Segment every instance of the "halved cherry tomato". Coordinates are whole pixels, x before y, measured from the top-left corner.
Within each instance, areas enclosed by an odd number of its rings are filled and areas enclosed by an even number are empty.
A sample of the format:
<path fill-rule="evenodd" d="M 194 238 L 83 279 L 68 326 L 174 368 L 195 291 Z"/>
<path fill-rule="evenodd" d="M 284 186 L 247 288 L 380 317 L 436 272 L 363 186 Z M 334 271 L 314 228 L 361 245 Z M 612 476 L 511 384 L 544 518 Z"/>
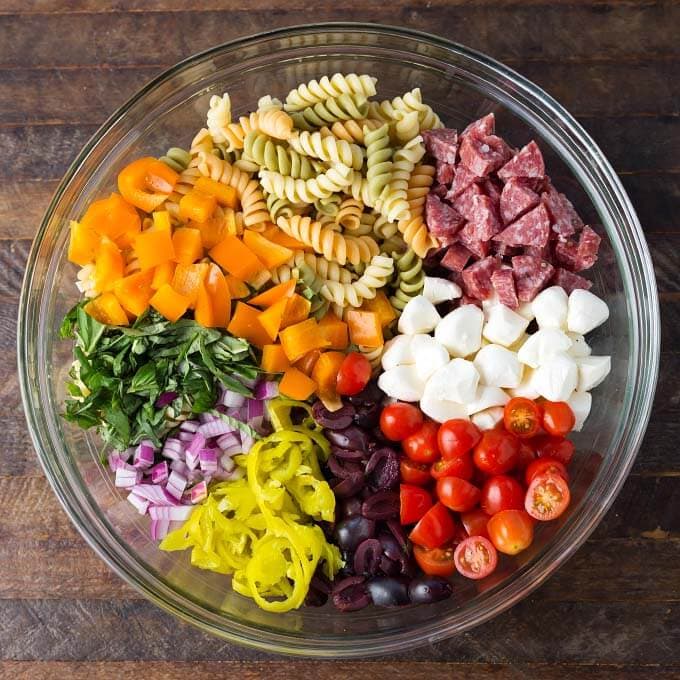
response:
<path fill-rule="evenodd" d="M 351 352 L 345 356 L 338 372 L 336 389 L 338 394 L 346 396 L 356 395 L 364 389 L 370 380 L 372 371 L 370 363 L 364 355 L 358 352 Z"/>
<path fill-rule="evenodd" d="M 498 558 L 496 550 L 492 543 L 487 538 L 480 536 L 472 536 L 460 543 L 457 547 L 454 553 L 454 560 L 456 568 L 460 574 L 468 578 L 477 580 L 486 577 L 494 571 L 497 565 Z"/>
<path fill-rule="evenodd" d="M 525 500 L 525 509 L 530 516 L 541 521 L 548 521 L 559 517 L 566 509 L 570 502 L 570 492 L 566 481 L 561 476 L 545 474 L 534 477 L 528 488 Z"/>
<path fill-rule="evenodd" d="M 419 464 L 414 462 L 407 458 L 402 458 L 400 462 L 400 476 L 402 482 L 419 486 L 424 486 L 428 484 L 432 481 L 432 476 L 430 473 L 430 467 L 424 464 Z"/>
<path fill-rule="evenodd" d="M 504 406 L 504 425 L 506 430 L 518 437 L 523 438 L 529 438 L 537 434 L 540 430 L 542 417 L 541 408 L 536 402 L 530 399 L 522 397 L 514 397 Z"/>
<path fill-rule="evenodd" d="M 525 490 L 523 486 L 514 478 L 506 475 L 496 475 L 488 479 L 482 488 L 481 492 L 480 507 L 490 516 L 494 515 L 501 511 L 513 509 L 520 510 L 524 508 Z"/>
<path fill-rule="evenodd" d="M 414 524 L 420 520 L 433 505 L 432 498 L 429 492 L 421 487 L 408 484 L 400 484 L 400 520 L 402 525 Z"/>
<path fill-rule="evenodd" d="M 433 463 L 438 459 L 440 454 L 437 441 L 437 433 L 439 429 L 439 425 L 432 421 L 426 421 L 419 430 L 402 441 L 402 448 L 405 454 L 412 460 L 419 463 Z"/>
<path fill-rule="evenodd" d="M 482 435 L 479 429 L 470 421 L 461 419 L 452 419 L 443 423 L 439 429 L 438 438 L 439 447 L 441 454 L 444 459 L 455 458 L 461 456 L 471 450 L 480 440 Z"/>
<path fill-rule="evenodd" d="M 481 509 L 476 509 L 461 514 L 461 521 L 465 530 L 469 536 L 482 536 L 488 538 L 487 524 L 489 519 L 489 515 Z"/>
<path fill-rule="evenodd" d="M 533 540 L 533 527 L 534 523 L 530 516 L 524 510 L 510 509 L 495 514 L 489 521 L 487 527 L 490 539 L 497 550 L 505 554 L 514 555 L 527 548 Z"/>
<path fill-rule="evenodd" d="M 558 460 L 550 458 L 541 458 L 535 460 L 526 467 L 525 474 L 525 481 L 528 486 L 535 476 L 546 474 L 562 476 L 568 483 L 570 477 L 564 464 Z"/>
<path fill-rule="evenodd" d="M 415 544 L 419 545 L 426 548 L 437 548 L 450 541 L 456 535 L 456 523 L 453 516 L 443 504 L 437 502 L 422 518 L 414 528 L 409 535 L 410 540 Z"/>
<path fill-rule="evenodd" d="M 431 549 L 426 549 L 418 545 L 414 546 L 413 554 L 417 563 L 425 574 L 447 577 L 453 574 L 456 571 L 454 557 L 455 546 L 452 544 L 447 544 L 439 548 Z"/>
<path fill-rule="evenodd" d="M 503 474 L 513 469 L 517 464 L 519 457 L 520 440 L 511 434 L 499 429 L 493 429 L 484 432 L 480 441 L 474 449 L 473 460 L 478 469 L 487 474 Z"/>
<path fill-rule="evenodd" d="M 463 454 L 454 458 L 444 459 L 435 462 L 431 467 L 431 476 L 436 480 L 448 476 L 458 477 L 469 481 L 472 477 L 474 473 L 474 467 L 472 462 L 472 458 L 469 452 Z"/>
<path fill-rule="evenodd" d="M 533 443 L 536 448 L 537 454 L 539 458 L 552 458 L 561 461 L 565 466 L 569 464 L 574 454 L 574 444 L 566 438 L 547 435 L 540 435 L 534 439 Z"/>
<path fill-rule="evenodd" d="M 387 439 L 394 441 L 401 441 L 414 434 L 423 426 L 423 414 L 416 406 L 406 403 L 398 402 L 387 406 L 382 410 L 380 418 L 380 429 Z"/>
<path fill-rule="evenodd" d="M 516 467 L 520 470 L 524 469 L 533 461 L 537 458 L 537 455 L 532 441 L 526 440 L 520 440 L 519 456 Z"/>
<path fill-rule="evenodd" d="M 450 509 L 459 512 L 464 512 L 470 510 L 476 506 L 480 498 L 480 489 L 463 479 L 455 477 L 443 477 L 437 481 L 436 490 L 440 502 Z"/>
<path fill-rule="evenodd" d="M 542 404 L 543 408 L 543 427 L 548 434 L 556 436 L 565 436 L 573 429 L 575 422 L 575 417 L 573 412 L 569 405 L 565 402 L 553 402 L 547 401 Z"/>

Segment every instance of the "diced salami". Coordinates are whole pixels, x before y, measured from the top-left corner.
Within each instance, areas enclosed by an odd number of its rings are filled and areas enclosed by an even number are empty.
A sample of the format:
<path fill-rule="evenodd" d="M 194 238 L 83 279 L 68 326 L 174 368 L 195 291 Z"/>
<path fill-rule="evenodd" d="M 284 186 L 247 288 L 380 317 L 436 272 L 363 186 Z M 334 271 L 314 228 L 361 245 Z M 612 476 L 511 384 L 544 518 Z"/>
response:
<path fill-rule="evenodd" d="M 552 279 L 551 283 L 563 288 L 568 295 L 574 290 L 579 289 L 589 290 L 592 286 L 592 282 L 579 275 L 562 268 L 557 268 Z"/>
<path fill-rule="evenodd" d="M 455 165 L 458 146 L 458 137 L 456 129 L 443 128 L 424 131 L 422 134 L 427 151 L 437 160 L 444 163 Z"/>
<path fill-rule="evenodd" d="M 518 299 L 522 302 L 530 302 L 545 286 L 552 276 L 555 270 L 553 266 L 547 261 L 527 255 L 512 257 L 512 265 Z"/>
<path fill-rule="evenodd" d="M 554 259 L 557 264 L 571 271 L 578 271 L 579 267 L 578 244 L 573 241 L 557 241 L 554 246 Z"/>
<path fill-rule="evenodd" d="M 552 251 L 551 244 L 549 241 L 545 246 L 541 247 L 533 246 L 525 246 L 522 248 L 523 254 L 544 259 L 550 262 L 552 261 Z"/>
<path fill-rule="evenodd" d="M 471 239 L 486 241 L 490 239 L 502 229 L 501 223 L 492 200 L 486 195 L 473 196 L 471 212 L 469 220 L 464 229 Z"/>
<path fill-rule="evenodd" d="M 469 305 L 473 305 L 477 306 L 481 308 L 482 306 L 481 301 L 473 297 L 464 294 L 459 300 L 459 306 Z"/>
<path fill-rule="evenodd" d="M 489 255 L 491 241 L 483 241 L 473 238 L 462 228 L 457 235 L 457 241 L 471 251 L 476 258 L 479 259 L 483 258 Z"/>
<path fill-rule="evenodd" d="M 463 271 L 462 275 L 465 291 L 469 296 L 482 300 L 487 298 L 493 293 L 493 287 L 491 281 L 491 276 L 500 266 L 500 259 L 491 255 L 469 266 Z"/>
<path fill-rule="evenodd" d="M 578 270 L 582 270 L 590 268 L 594 265 L 598 258 L 598 254 L 601 238 L 590 226 L 584 226 L 579 238 L 577 251 L 578 261 Z"/>
<path fill-rule="evenodd" d="M 445 184 L 435 183 L 429 192 L 442 198 L 444 198 L 448 192 L 448 188 Z"/>
<path fill-rule="evenodd" d="M 448 269 L 452 271 L 461 272 L 464 270 L 465 266 L 472 256 L 472 253 L 466 247 L 459 243 L 455 243 L 448 247 L 445 255 L 441 260 L 440 264 Z"/>
<path fill-rule="evenodd" d="M 475 196 L 481 196 L 482 192 L 479 186 L 475 184 L 472 184 L 455 199 L 453 201 L 453 205 L 456 209 L 465 219 L 470 220 L 473 216 L 473 201 Z M 447 198 L 449 198 L 449 194 L 447 194 Z"/>
<path fill-rule="evenodd" d="M 510 258 L 517 255 L 526 254 L 534 254 L 532 253 L 526 253 L 527 249 L 526 247 L 522 248 L 523 247 L 510 246 L 504 243 L 495 241 L 491 241 L 491 252 L 502 257 Z"/>
<path fill-rule="evenodd" d="M 516 178 L 510 178 L 503 188 L 500 199 L 500 213 L 504 224 L 508 225 L 524 213 L 538 205 L 540 199 L 538 194 L 531 189 L 524 180 Z"/>
<path fill-rule="evenodd" d="M 463 165 L 459 164 L 456 168 L 455 175 L 451 184 L 447 199 L 453 201 L 472 185 L 482 179 L 473 173 Z"/>
<path fill-rule="evenodd" d="M 465 222 L 464 218 L 452 207 L 433 194 L 429 193 L 426 199 L 425 214 L 425 219 L 429 232 L 439 240 L 442 245 L 447 245 L 453 242 L 455 235 Z"/>
<path fill-rule="evenodd" d="M 541 196 L 541 200 L 545 205 L 549 213 L 553 232 L 563 239 L 567 238 L 583 227 L 583 223 L 572 204 L 565 195 L 560 193 L 550 183 Z"/>
<path fill-rule="evenodd" d="M 449 185 L 451 184 L 455 174 L 455 168 L 453 164 L 437 162 L 436 167 L 436 180 L 442 185 Z"/>
<path fill-rule="evenodd" d="M 493 134 L 495 130 L 495 117 L 493 113 L 490 113 L 485 116 L 470 124 L 466 127 L 460 135 L 461 139 L 468 136 L 484 137 Z"/>
<path fill-rule="evenodd" d="M 531 246 L 544 247 L 548 242 L 550 231 L 550 225 L 548 213 L 544 205 L 540 204 L 515 221 L 494 237 L 494 239 L 514 246 Z"/>
<path fill-rule="evenodd" d="M 483 191 L 493 202 L 498 214 L 500 214 L 500 199 L 502 191 L 502 185 L 494 179 L 486 179 L 480 185 Z"/>
<path fill-rule="evenodd" d="M 518 309 L 519 303 L 516 292 L 514 278 L 512 270 L 508 268 L 501 268 L 492 273 L 491 280 L 493 287 L 498 295 L 499 301 L 503 304 L 512 309 Z"/>
<path fill-rule="evenodd" d="M 502 180 L 507 181 L 512 177 L 527 178 L 542 178 L 545 174 L 545 168 L 542 154 L 537 144 L 533 140 L 524 147 L 498 171 L 498 175 Z"/>
<path fill-rule="evenodd" d="M 474 174 L 480 177 L 485 177 L 498 168 L 510 157 L 511 151 L 505 142 L 500 138 L 494 135 L 489 135 L 485 137 L 466 136 L 460 144 L 460 162 Z"/>

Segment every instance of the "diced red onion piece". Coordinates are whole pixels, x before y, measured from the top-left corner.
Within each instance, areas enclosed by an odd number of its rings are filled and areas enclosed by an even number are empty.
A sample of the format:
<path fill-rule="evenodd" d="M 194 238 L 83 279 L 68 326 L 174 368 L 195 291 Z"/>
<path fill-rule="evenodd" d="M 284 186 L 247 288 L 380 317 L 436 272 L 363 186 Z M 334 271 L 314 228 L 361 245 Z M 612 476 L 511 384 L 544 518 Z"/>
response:
<path fill-rule="evenodd" d="M 233 471 L 235 467 L 235 464 L 233 460 L 230 456 L 225 454 L 221 457 L 220 462 L 221 467 L 226 471 L 229 472 Z"/>
<path fill-rule="evenodd" d="M 117 452 L 123 461 L 127 462 L 133 456 L 135 451 L 135 447 L 130 446 L 132 447 L 130 447 L 124 451 L 119 451 Z"/>
<path fill-rule="evenodd" d="M 194 509 L 191 505 L 179 505 L 177 506 L 153 506 L 149 507 L 148 512 L 152 520 L 185 521 L 190 517 Z"/>
<path fill-rule="evenodd" d="M 235 427 L 220 419 L 215 420 L 201 425 L 198 432 L 206 438 L 216 437 L 233 432 Z"/>
<path fill-rule="evenodd" d="M 143 515 L 146 514 L 150 504 L 149 500 L 137 495 L 136 493 L 132 492 L 128 494 L 127 499 L 137 510 L 139 514 Z"/>
<path fill-rule="evenodd" d="M 108 458 L 108 462 L 110 470 L 114 472 L 125 464 L 125 460 L 121 457 L 120 452 L 114 451 L 109 454 Z"/>
<path fill-rule="evenodd" d="M 169 470 L 167 460 L 157 464 L 151 468 L 149 472 L 151 477 L 152 484 L 161 484 L 167 481 L 169 474 Z"/>
<path fill-rule="evenodd" d="M 178 435 L 179 440 L 181 441 L 185 444 L 192 440 L 194 435 L 190 432 L 186 432 L 180 431 Z"/>
<path fill-rule="evenodd" d="M 216 417 L 209 413 L 201 413 L 198 417 L 200 423 L 203 424 L 216 420 Z"/>
<path fill-rule="evenodd" d="M 173 470 L 169 476 L 166 487 L 167 492 L 177 499 L 181 499 L 183 493 L 187 485 L 187 478 L 183 475 Z"/>
<path fill-rule="evenodd" d="M 241 432 L 242 450 L 245 453 L 247 453 L 253 445 L 254 441 L 250 434 L 245 431 Z"/>
<path fill-rule="evenodd" d="M 150 530 L 151 538 L 154 540 L 160 540 L 164 538 L 167 534 L 169 529 L 169 520 L 162 519 L 164 520 L 151 520 Z"/>
<path fill-rule="evenodd" d="M 142 471 L 134 468 L 125 463 L 116 469 L 115 486 L 119 488 L 131 488 L 140 482 L 142 478 Z"/>
<path fill-rule="evenodd" d="M 221 436 L 217 440 L 217 446 L 222 450 L 235 446 L 240 450 L 240 438 L 236 432 L 231 432 Z"/>
<path fill-rule="evenodd" d="M 197 455 L 199 451 L 205 447 L 206 439 L 199 426 L 199 430 L 195 434 L 193 438 L 186 448 L 186 454 L 187 458 L 190 453 Z"/>
<path fill-rule="evenodd" d="M 262 418 L 264 414 L 264 405 L 262 401 L 255 399 L 248 399 L 246 403 L 246 414 L 247 422 L 251 423 L 253 419 L 258 418 Z"/>
<path fill-rule="evenodd" d="M 199 463 L 199 452 L 191 452 L 187 449 L 185 460 L 187 466 L 189 470 L 195 470 Z"/>
<path fill-rule="evenodd" d="M 148 440 L 143 440 L 136 449 L 133 459 L 133 466 L 140 469 L 144 470 L 152 466 L 154 462 L 155 450 L 153 446 L 153 443 Z"/>
<path fill-rule="evenodd" d="M 203 472 L 209 472 L 211 473 L 217 471 L 218 464 L 217 463 L 217 450 L 213 449 L 202 449 L 199 454 L 199 459 L 200 467 Z"/>
<path fill-rule="evenodd" d="M 170 470 L 175 471 L 182 475 L 186 476 L 189 473 L 190 469 L 184 461 L 179 460 L 170 462 Z"/>
<path fill-rule="evenodd" d="M 279 395 L 278 383 L 274 381 L 261 381 L 256 386 L 254 390 L 254 395 L 256 399 L 263 400 L 273 399 Z"/>
<path fill-rule="evenodd" d="M 184 458 L 184 454 L 185 444 L 180 439 L 174 438 L 167 438 L 164 444 L 162 452 L 163 457 L 173 460 L 179 460 Z M 191 440 L 194 435 L 186 432 Z"/>
<path fill-rule="evenodd" d="M 241 407 L 245 403 L 246 397 L 243 395 L 233 391 L 227 389 L 223 391 L 222 395 L 219 402 L 226 407 Z"/>
<path fill-rule="evenodd" d="M 177 505 L 177 499 L 167 493 L 164 488 L 158 485 L 150 484 L 139 484 L 132 487 L 131 492 L 155 505 Z"/>
<path fill-rule="evenodd" d="M 191 489 L 191 504 L 197 504 L 201 502 L 207 498 L 208 490 L 206 480 L 196 485 Z"/>
<path fill-rule="evenodd" d="M 199 427 L 200 423 L 194 420 L 186 420 L 181 423 L 180 428 L 180 432 L 186 432 L 195 433 Z"/>

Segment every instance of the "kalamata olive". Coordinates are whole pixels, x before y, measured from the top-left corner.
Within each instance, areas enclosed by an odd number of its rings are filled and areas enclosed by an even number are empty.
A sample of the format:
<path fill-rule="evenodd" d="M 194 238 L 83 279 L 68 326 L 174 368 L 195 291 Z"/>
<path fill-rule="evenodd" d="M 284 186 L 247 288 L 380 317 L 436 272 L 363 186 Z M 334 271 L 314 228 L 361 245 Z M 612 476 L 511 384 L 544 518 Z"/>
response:
<path fill-rule="evenodd" d="M 327 461 L 328 467 L 333 476 L 343 479 L 347 478 L 358 473 L 363 473 L 363 467 L 360 463 L 339 459 L 332 454 Z"/>
<path fill-rule="evenodd" d="M 357 546 L 367 539 L 372 538 L 375 534 L 375 522 L 362 516 L 353 516 L 339 522 L 336 526 L 335 536 L 338 547 L 343 550 L 352 551 L 356 550 Z"/>
<path fill-rule="evenodd" d="M 403 553 L 403 551 L 395 538 L 390 533 L 382 532 L 377 536 L 381 544 L 383 552 L 389 559 L 395 561 L 399 560 Z"/>
<path fill-rule="evenodd" d="M 352 425 L 341 430 L 325 430 L 324 433 L 330 443 L 344 449 L 364 451 L 367 449 L 368 441 L 366 433 L 356 426 Z"/>
<path fill-rule="evenodd" d="M 384 520 L 395 517 L 399 514 L 399 496 L 396 492 L 384 491 L 379 491 L 364 501 L 362 509 L 362 514 L 369 519 L 376 520 Z"/>
<path fill-rule="evenodd" d="M 317 569 L 317 573 L 312 577 L 308 593 L 304 603 L 309 606 L 323 606 L 327 601 L 330 593 L 332 589 L 332 585 L 328 579 L 321 573 Z"/>
<path fill-rule="evenodd" d="M 366 587 L 373 603 L 377 606 L 382 607 L 397 607 L 409 604 L 408 584 L 404 580 L 397 577 L 376 577 L 366 582 Z"/>
<path fill-rule="evenodd" d="M 377 403 L 358 406 L 353 420 L 356 425 L 364 429 L 370 430 L 378 425 L 382 406 L 378 403 Z"/>
<path fill-rule="evenodd" d="M 350 517 L 356 515 L 361 515 L 362 505 L 361 498 L 353 497 L 342 500 L 338 507 L 339 517 L 344 518 Z"/>
<path fill-rule="evenodd" d="M 380 447 L 374 451 L 366 466 L 366 472 L 369 477 L 369 482 L 374 489 L 385 490 L 395 488 L 399 482 L 399 460 L 397 454 L 393 449 L 386 447 Z"/>
<path fill-rule="evenodd" d="M 336 583 L 333 588 L 332 595 L 332 600 L 335 607 L 340 610 L 348 612 L 360 610 L 370 604 L 371 599 L 367 591 L 364 578 L 360 576 L 350 576 Z"/>
<path fill-rule="evenodd" d="M 381 555 L 382 557 L 382 547 L 380 541 L 374 538 L 363 541 L 356 549 L 353 563 L 355 575 L 375 575 L 379 566 Z"/>
<path fill-rule="evenodd" d="M 419 576 L 410 582 L 408 591 L 410 599 L 414 604 L 427 604 L 440 601 L 449 598 L 454 590 L 449 581 L 439 576 Z"/>
<path fill-rule="evenodd" d="M 349 396 L 346 400 L 355 405 L 379 403 L 385 398 L 384 394 L 379 388 L 376 381 L 371 380 L 362 391 L 355 395 Z"/>
<path fill-rule="evenodd" d="M 336 458 L 346 460 L 359 461 L 363 460 L 366 456 L 366 452 L 357 450 L 357 451 L 352 450 L 344 449 L 340 447 L 332 445 L 331 450 L 332 453 Z"/>
<path fill-rule="evenodd" d="M 330 484 L 335 496 L 341 498 L 346 498 L 354 496 L 362 490 L 365 484 L 365 478 L 363 472 L 359 472 L 355 473 L 352 473 L 343 479 L 339 479 L 331 480 Z"/>
<path fill-rule="evenodd" d="M 380 559 L 380 563 L 379 565 L 380 569 L 385 575 L 390 576 L 395 576 L 399 574 L 401 570 L 401 565 L 399 561 L 395 561 L 389 558 L 384 554 Z"/>
<path fill-rule="evenodd" d="M 325 428 L 332 430 L 340 430 L 346 428 L 352 424 L 355 414 L 355 408 L 350 404 L 346 404 L 336 411 L 333 412 L 326 409 L 322 402 L 316 401 L 312 408 L 312 413 L 315 421 Z"/>
<path fill-rule="evenodd" d="M 415 563 L 411 556 L 407 554 L 402 554 L 399 560 L 400 568 L 401 575 L 409 579 L 415 576 L 417 571 Z"/>
<path fill-rule="evenodd" d="M 402 551 L 406 553 L 408 545 L 405 533 L 398 519 L 388 519 L 386 523 L 387 527 L 396 540 Z"/>

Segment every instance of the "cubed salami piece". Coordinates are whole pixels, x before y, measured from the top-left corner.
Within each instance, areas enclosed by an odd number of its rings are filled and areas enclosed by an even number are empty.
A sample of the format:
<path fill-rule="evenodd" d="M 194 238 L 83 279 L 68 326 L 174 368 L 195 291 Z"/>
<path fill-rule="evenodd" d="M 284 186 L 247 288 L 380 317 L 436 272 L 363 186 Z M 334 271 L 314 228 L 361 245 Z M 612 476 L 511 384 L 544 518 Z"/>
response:
<path fill-rule="evenodd" d="M 450 186 L 450 189 L 447 195 L 447 199 L 453 201 L 461 195 L 464 191 L 477 182 L 479 182 L 482 178 L 478 177 L 463 165 L 459 164 L 456 168 L 454 176 Z"/>
<path fill-rule="evenodd" d="M 572 204 L 565 195 L 560 193 L 550 184 L 541 195 L 541 201 L 545 204 L 551 219 L 551 227 L 553 232 L 561 239 L 567 238 L 583 227 L 583 223 Z"/>
<path fill-rule="evenodd" d="M 499 215 L 500 213 L 500 201 L 503 185 L 495 179 L 485 179 L 480 185 L 483 191 L 493 202 Z"/>
<path fill-rule="evenodd" d="M 453 242 L 455 235 L 465 222 L 464 218 L 452 207 L 430 192 L 426 198 L 425 215 L 425 219 L 429 232 L 437 238 L 443 246 Z"/>
<path fill-rule="evenodd" d="M 523 254 L 528 255 L 542 259 L 552 262 L 552 251 L 551 242 L 548 242 L 545 246 L 541 247 L 533 246 L 525 246 L 522 248 Z"/>
<path fill-rule="evenodd" d="M 500 138 L 494 135 L 489 135 L 481 137 L 471 135 L 464 138 L 460 146 L 460 162 L 474 174 L 480 177 L 485 177 L 498 168 L 511 156 L 511 151 L 505 142 Z"/>
<path fill-rule="evenodd" d="M 571 271 L 579 271 L 578 243 L 569 240 L 567 241 L 559 241 L 554 244 L 554 259 L 557 264 Z"/>
<path fill-rule="evenodd" d="M 550 223 L 547 211 L 543 204 L 540 204 L 515 221 L 494 237 L 497 240 L 515 246 L 532 246 L 543 247 L 548 243 L 550 232 Z"/>
<path fill-rule="evenodd" d="M 448 247 L 445 255 L 441 260 L 440 264 L 448 269 L 452 271 L 461 272 L 464 270 L 465 266 L 472 256 L 472 253 L 466 247 L 459 243 L 454 243 Z"/>
<path fill-rule="evenodd" d="M 503 188 L 500 199 L 500 214 L 505 225 L 509 224 L 539 203 L 539 195 L 530 188 L 525 181 L 517 178 L 510 178 Z"/>
<path fill-rule="evenodd" d="M 491 255 L 469 266 L 463 271 L 462 276 L 466 294 L 474 298 L 481 300 L 488 298 L 493 293 L 493 287 L 491 281 L 491 276 L 500 266 L 500 259 Z"/>
<path fill-rule="evenodd" d="M 519 308 L 519 302 L 516 291 L 513 272 L 508 268 L 501 268 L 492 273 L 491 280 L 492 284 L 498 296 L 500 302 L 513 310 Z"/>
<path fill-rule="evenodd" d="M 490 113 L 485 116 L 470 124 L 466 127 L 460 135 L 461 139 L 468 136 L 484 137 L 493 134 L 495 130 L 495 117 L 493 113 Z"/>
<path fill-rule="evenodd" d="M 452 183 L 455 173 L 455 168 L 453 164 L 437 162 L 436 167 L 436 180 L 442 185 L 449 185 Z"/>
<path fill-rule="evenodd" d="M 442 128 L 424 131 L 422 134 L 427 151 L 437 160 L 444 163 L 455 165 L 458 146 L 458 137 L 456 129 Z"/>
<path fill-rule="evenodd" d="M 465 219 L 470 220 L 473 215 L 473 201 L 475 196 L 481 196 L 482 192 L 479 186 L 475 184 L 472 184 L 456 198 L 452 201 L 455 208 Z M 449 198 L 449 194 L 447 194 L 447 198 Z"/>
<path fill-rule="evenodd" d="M 521 248 L 523 247 L 510 246 L 504 243 L 496 241 L 491 241 L 491 252 L 502 257 L 510 258 L 517 255 L 526 254 L 527 247 Z"/>
<path fill-rule="evenodd" d="M 557 268 L 550 284 L 562 287 L 568 295 L 574 290 L 579 289 L 589 290 L 592 286 L 592 282 L 579 275 L 562 268 Z"/>
<path fill-rule="evenodd" d="M 429 192 L 442 198 L 444 198 L 448 192 L 448 188 L 445 184 L 435 183 Z"/>
<path fill-rule="evenodd" d="M 584 226 L 579 238 L 577 251 L 578 263 L 578 271 L 590 268 L 594 265 L 598 258 L 598 253 L 601 240 L 600 236 L 589 226 Z"/>
<path fill-rule="evenodd" d="M 522 302 L 530 302 L 542 290 L 553 275 L 555 268 L 548 262 L 539 258 L 528 255 L 521 255 L 512 258 L 512 265 L 518 299 Z"/>
<path fill-rule="evenodd" d="M 489 255 L 491 241 L 481 241 L 470 236 L 463 227 L 457 234 L 457 241 L 468 249 L 476 258 L 480 259 Z"/>
<path fill-rule="evenodd" d="M 471 239 L 486 241 L 490 239 L 502 229 L 502 225 L 492 200 L 487 195 L 479 195 L 473 197 L 469 220 L 464 229 Z"/>
<path fill-rule="evenodd" d="M 459 300 L 459 306 L 469 305 L 473 305 L 477 306 L 481 308 L 482 307 L 481 300 L 464 294 Z"/>
<path fill-rule="evenodd" d="M 498 175 L 502 180 L 507 181 L 512 177 L 527 178 L 542 178 L 545 174 L 545 168 L 542 154 L 537 144 L 533 140 L 516 154 L 498 171 Z"/>

